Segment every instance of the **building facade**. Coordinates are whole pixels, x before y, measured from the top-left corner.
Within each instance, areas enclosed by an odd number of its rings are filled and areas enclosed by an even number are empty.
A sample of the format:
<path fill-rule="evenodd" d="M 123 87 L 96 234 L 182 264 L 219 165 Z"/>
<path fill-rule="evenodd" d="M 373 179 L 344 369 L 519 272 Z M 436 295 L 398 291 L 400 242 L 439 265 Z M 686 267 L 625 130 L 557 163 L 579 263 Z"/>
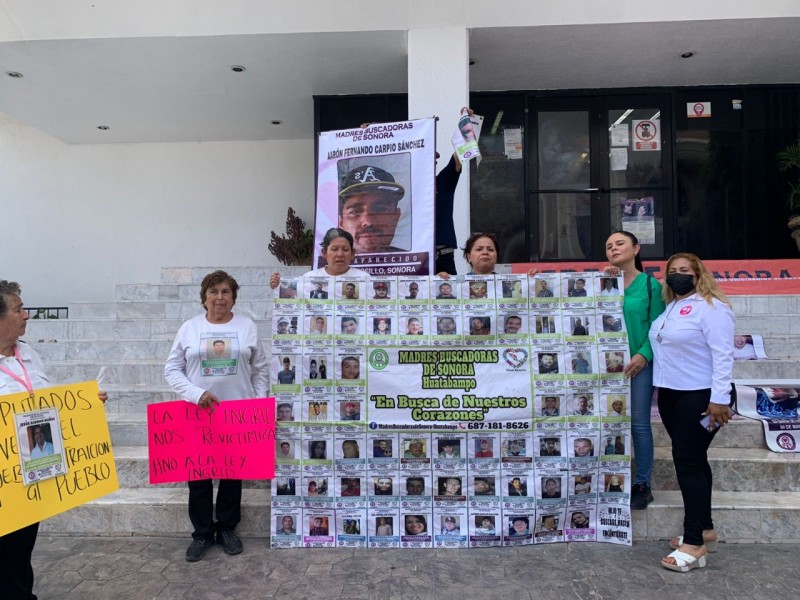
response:
<path fill-rule="evenodd" d="M 461 241 L 473 230 L 496 230 L 504 240 L 504 261 L 601 258 L 604 235 L 621 224 L 626 203 L 636 200 L 652 220 L 655 236 L 645 253 L 655 259 L 686 248 L 709 258 L 786 257 L 793 250 L 785 225 L 785 180 L 772 168 L 774 152 L 798 135 L 800 5 L 788 0 L 755 5 L 725 2 L 528 2 L 505 0 L 488 4 L 464 0 L 371 2 L 344 0 L 325 4 L 304 0 L 281 6 L 248 1 L 175 0 L 166 11 L 160 2 L 89 4 L 0 0 L 0 196 L 8 238 L 1 277 L 22 281 L 28 305 L 59 305 L 73 300 L 111 300 L 114 284 L 157 281 L 161 266 L 254 266 L 275 263 L 266 248 L 270 230 L 281 231 L 289 205 L 310 222 L 314 216 L 315 99 L 337 97 L 405 99 L 405 118 L 439 115 L 438 147 L 447 149 L 461 107 L 469 103 L 486 118 L 483 163 L 462 179 L 456 197 L 456 228 Z M 623 157 L 612 126 L 659 120 L 661 147 Z M 507 157 L 506 131 L 521 134 L 523 157 Z M 709 104 L 711 118 L 691 118 L 687 105 Z M 353 110 L 357 122 L 382 120 L 379 110 Z"/>

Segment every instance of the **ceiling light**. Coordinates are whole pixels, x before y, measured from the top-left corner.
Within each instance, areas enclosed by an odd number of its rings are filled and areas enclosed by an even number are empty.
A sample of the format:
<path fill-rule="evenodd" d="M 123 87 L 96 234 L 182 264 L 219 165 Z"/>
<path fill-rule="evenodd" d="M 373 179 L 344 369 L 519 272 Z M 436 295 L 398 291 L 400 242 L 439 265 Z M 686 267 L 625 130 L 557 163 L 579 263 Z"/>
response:
<path fill-rule="evenodd" d="M 236 73 L 240 73 L 246 71 L 246 67 L 239 65 L 234 65 L 229 68 Z"/>
<path fill-rule="evenodd" d="M 13 78 L 23 78 L 24 76 L 22 73 L 14 71 L 10 71 L 6 72 L 6 75 Z"/>
<path fill-rule="evenodd" d="M 695 54 L 695 52 L 693 51 L 688 51 L 683 53 L 679 56 L 684 59 L 693 57 Z"/>
<path fill-rule="evenodd" d="M 98 130 L 105 131 L 110 130 L 110 126 L 104 125 L 98 125 L 97 128 Z"/>
<path fill-rule="evenodd" d="M 635 109 L 628 109 L 609 127 L 609 131 L 611 131 L 614 126 L 622 123 L 634 110 Z"/>
<path fill-rule="evenodd" d="M 491 135 L 495 135 L 504 114 L 504 110 L 500 110 L 497 115 L 492 125 L 490 133 Z"/>

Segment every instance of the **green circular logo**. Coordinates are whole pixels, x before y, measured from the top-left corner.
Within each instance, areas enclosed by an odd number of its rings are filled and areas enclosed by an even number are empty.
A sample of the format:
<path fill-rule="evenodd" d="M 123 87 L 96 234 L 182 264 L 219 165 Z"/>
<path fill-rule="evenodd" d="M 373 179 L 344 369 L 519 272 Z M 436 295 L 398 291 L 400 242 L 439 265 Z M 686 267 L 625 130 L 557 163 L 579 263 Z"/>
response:
<path fill-rule="evenodd" d="M 388 355 L 386 351 L 382 349 L 376 349 L 370 353 L 369 362 L 372 368 L 376 370 L 382 370 L 386 368 L 389 363 L 389 359 Z"/>

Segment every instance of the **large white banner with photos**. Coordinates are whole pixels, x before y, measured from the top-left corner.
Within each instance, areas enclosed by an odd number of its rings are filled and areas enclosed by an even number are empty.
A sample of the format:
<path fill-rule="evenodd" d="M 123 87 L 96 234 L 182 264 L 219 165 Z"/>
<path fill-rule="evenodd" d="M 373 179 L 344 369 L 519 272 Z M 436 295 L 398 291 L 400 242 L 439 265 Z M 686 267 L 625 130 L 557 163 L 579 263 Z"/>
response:
<path fill-rule="evenodd" d="M 630 490 L 631 441 L 628 384 L 621 370 L 630 357 L 622 312 L 622 281 L 592 273 L 565 274 L 468 276 L 445 280 L 434 277 L 374 277 L 366 281 L 344 277 L 312 277 L 283 280 L 273 310 L 272 390 L 277 399 L 276 475 L 272 485 L 272 547 L 489 547 L 590 540 L 631 545 Z"/>

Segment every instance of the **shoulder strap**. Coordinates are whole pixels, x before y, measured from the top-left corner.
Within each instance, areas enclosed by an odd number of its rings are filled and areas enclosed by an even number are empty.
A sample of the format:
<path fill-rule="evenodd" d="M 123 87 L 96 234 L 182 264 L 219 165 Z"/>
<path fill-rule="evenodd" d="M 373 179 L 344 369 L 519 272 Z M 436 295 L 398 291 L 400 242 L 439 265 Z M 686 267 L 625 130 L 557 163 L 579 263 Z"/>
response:
<path fill-rule="evenodd" d="M 651 280 L 654 277 L 648 272 L 646 272 L 647 278 L 646 283 L 648 299 L 647 316 L 648 320 L 650 320 L 650 315 L 652 296 Z"/>

